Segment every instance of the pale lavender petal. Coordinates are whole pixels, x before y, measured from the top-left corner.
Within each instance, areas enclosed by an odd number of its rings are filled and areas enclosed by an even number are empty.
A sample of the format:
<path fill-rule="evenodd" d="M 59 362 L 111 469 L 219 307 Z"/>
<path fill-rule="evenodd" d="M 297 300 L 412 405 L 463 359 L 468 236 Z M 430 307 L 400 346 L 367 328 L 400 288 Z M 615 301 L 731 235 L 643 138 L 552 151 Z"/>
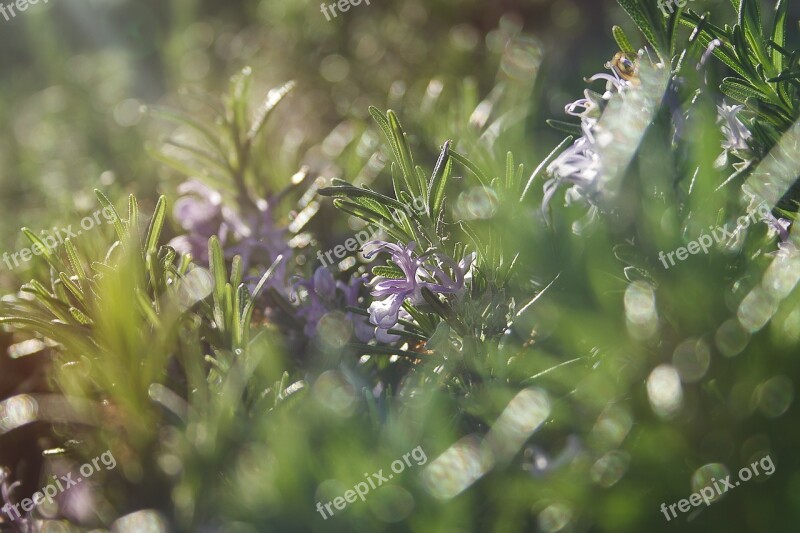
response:
<path fill-rule="evenodd" d="M 401 293 L 392 295 L 383 300 L 373 301 L 369 308 L 370 318 L 370 322 L 380 328 L 388 329 L 393 327 L 397 323 L 399 312 L 406 295 Z"/>

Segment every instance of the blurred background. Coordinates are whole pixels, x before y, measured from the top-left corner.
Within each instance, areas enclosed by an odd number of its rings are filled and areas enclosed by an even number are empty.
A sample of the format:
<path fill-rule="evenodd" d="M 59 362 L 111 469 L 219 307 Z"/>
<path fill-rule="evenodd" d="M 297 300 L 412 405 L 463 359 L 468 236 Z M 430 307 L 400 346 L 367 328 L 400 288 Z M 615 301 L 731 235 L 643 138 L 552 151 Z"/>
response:
<path fill-rule="evenodd" d="M 0 23 L 0 253 L 26 247 L 20 226 L 41 230 L 73 224 L 99 208 L 92 191 L 98 187 L 114 200 L 135 193 L 147 214 L 162 193 L 172 200 L 181 176 L 151 155 L 175 127 L 146 113 L 142 107 L 168 104 L 207 119 L 212 114 L 185 95 L 186 91 L 224 94 L 232 76 L 249 65 L 255 78 L 254 104 L 270 89 L 293 79 L 298 85 L 272 119 L 263 149 L 268 165 L 264 177 L 266 190 L 280 190 L 304 164 L 315 175 L 369 184 L 383 167 L 369 164 L 379 142 L 367 108 L 396 109 L 421 159 L 430 163 L 442 142 L 457 136 L 478 150 L 490 115 L 503 117 L 503 149 L 488 158 L 510 149 L 529 171 L 564 137 L 544 123 L 549 118 L 564 120 L 564 105 L 582 96 L 586 77 L 599 72 L 618 50 L 610 31 L 615 23 L 639 38 L 631 21 L 612 0 L 374 0 L 328 21 L 314 0 L 136 0 L 49 0 Z M 543 447 L 525 449 L 528 471 L 489 479 L 479 492 L 446 508 L 420 502 L 412 515 L 403 489 L 398 486 L 370 505 L 383 531 L 682 531 L 683 524 L 666 523 L 657 507 L 665 498 L 692 493 L 687 478 L 723 473 L 708 457 L 750 457 L 773 448 L 785 451 L 776 480 L 762 486 L 758 479 L 723 511 L 701 515 L 692 526 L 698 531 L 791 531 L 798 519 L 800 480 L 788 459 L 799 430 L 771 423 L 791 410 L 797 366 L 800 314 L 785 312 L 779 331 L 764 332 L 755 349 L 713 367 L 714 377 L 686 394 L 687 416 L 666 428 L 652 412 L 642 385 L 659 358 L 679 345 L 696 357 L 704 348 L 682 346 L 683 338 L 715 330 L 737 356 L 749 342 L 722 328 L 735 305 L 722 298 L 702 300 L 701 290 L 732 289 L 716 275 L 727 259 L 722 256 L 697 275 L 687 270 L 664 285 L 675 289 L 672 311 L 681 308 L 660 341 L 643 347 L 617 339 L 627 328 L 621 298 L 650 298 L 603 273 L 594 278 L 577 267 L 564 278 L 576 282 L 565 291 L 563 308 L 545 303 L 533 318 L 548 350 L 607 353 L 611 362 L 592 375 L 576 403 L 576 418 L 547 429 Z M 404 424 L 393 425 L 392 448 L 370 458 L 372 428 L 348 422 L 350 406 L 328 406 L 324 380 L 314 391 L 320 405 L 304 413 L 305 424 L 297 427 L 290 416 L 258 429 L 265 449 L 253 444 L 232 462 L 237 485 L 207 495 L 197 506 L 219 499 L 230 515 L 257 525 L 229 531 L 370 530 L 375 517 L 321 524 L 307 517 L 294 524 L 290 518 L 314 513 L 309 497 L 326 475 L 358 480 L 358 469 L 371 473 L 419 443 L 403 437 Z M 550 245 L 564 236 L 557 234 L 518 243 L 529 256 L 542 255 L 536 275 L 549 280 L 566 261 L 592 256 L 601 270 L 612 263 L 613 238 L 566 250 Z M 45 430 L 34 424 L 0 437 L 0 465 L 29 464 L 17 471 L 29 489 L 37 487 L 37 443 L 47 439 Z M 47 391 L 45 358 L 9 359 L 0 360 L 0 400 L 15 394 Z M 538 470 L 541 461 L 571 462 L 579 427 L 589 434 L 603 462 L 582 463 L 555 479 Z M 169 492 L 153 480 L 148 492 L 139 487 L 126 495 L 128 511 L 180 502 L 180 492 Z M 466 402 L 464 417 L 483 429 L 509 399 L 490 395 Z M 349 229 L 326 203 L 311 226 L 321 243 L 331 243 Z M 12 270 L 0 263 L 0 289 L 9 294 L 30 277 L 28 263 Z M 451 399 L 434 396 L 420 411 L 431 415 L 418 426 L 436 426 L 433 414 L 450 423 Z M 426 443 L 430 459 L 462 436 L 450 425 Z M 509 510 L 506 516 L 493 514 L 480 526 L 458 516 L 474 506 Z M 728 0 L 694 2 L 691 7 L 730 11 Z M 534 367 L 541 370 L 564 360 L 543 354 Z M 738 390 L 721 400 L 719 380 Z M 630 432 L 636 433 L 626 452 L 616 450 Z M 2 332 L 0 346 L 4 355 L 13 335 Z M 272 470 L 277 456 L 286 464 L 279 476 Z M 617 410 L 614 402 L 625 400 L 635 407 Z M 558 378 L 567 397 L 569 377 Z M 757 420 L 746 419 L 744 412 L 764 414 Z M 168 221 L 167 238 L 179 231 Z M 721 404 L 701 405 L 706 395 Z M 797 45 L 796 23 L 789 38 Z M 353 462 L 331 460 L 337 453 Z M 255 467 L 253 457 L 268 457 Z M 274 486 L 261 479 L 273 475 Z M 171 442 L 167 431 L 158 438 Z M 584 335 L 602 342 L 579 340 Z"/>
<path fill-rule="evenodd" d="M 562 115 L 563 105 L 582 92 L 582 77 L 598 72 L 616 49 L 610 36 L 611 20 L 625 20 L 615 2 L 577 1 L 383 1 L 362 5 L 328 22 L 315 1 L 192 1 L 56 0 L 36 5 L 0 26 L 3 101 L 0 113 L 4 127 L 0 141 L 0 198 L 3 220 L 0 238 L 4 249 L 13 249 L 19 240 L 18 226 L 47 229 L 54 215 L 95 206 L 91 189 L 134 191 L 146 198 L 165 186 L 162 166 L 144 153 L 147 142 L 153 143 L 168 125 L 140 115 L 141 105 L 179 102 L 179 90 L 195 86 L 215 95 L 226 88 L 229 76 L 250 65 L 262 90 L 297 79 L 289 122 L 282 122 L 272 141 L 302 159 L 345 119 L 366 119 L 368 105 L 400 107 L 407 95 L 422 95 L 432 79 L 440 79 L 448 92 L 467 79 L 483 99 L 501 78 L 525 88 L 525 96 L 539 103 L 526 118 L 527 126 L 549 135 L 543 119 Z M 416 130 L 414 113 L 402 114 L 410 130 Z M 518 47 L 506 50 L 506 35 L 518 37 Z M 531 145 L 531 161 L 544 150 Z M 541 139 L 548 146 L 558 134 Z"/>

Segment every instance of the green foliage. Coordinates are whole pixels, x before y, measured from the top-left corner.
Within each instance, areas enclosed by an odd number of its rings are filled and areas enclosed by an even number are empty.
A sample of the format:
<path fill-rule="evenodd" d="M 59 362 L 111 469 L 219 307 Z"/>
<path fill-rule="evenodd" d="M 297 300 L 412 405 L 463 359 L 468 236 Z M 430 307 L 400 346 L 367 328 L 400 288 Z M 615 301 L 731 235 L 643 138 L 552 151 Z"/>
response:
<path fill-rule="evenodd" d="M 152 156 L 188 177 L 203 176 L 215 188 L 231 195 L 243 206 L 250 206 L 255 198 L 263 198 L 270 190 L 264 188 L 265 169 L 261 167 L 262 161 L 252 154 L 258 148 L 268 120 L 277 106 L 294 88 L 295 82 L 289 82 L 280 87 L 270 90 L 259 106 L 251 113 L 248 103 L 252 82 L 252 69 L 246 68 L 231 79 L 229 91 L 221 106 L 210 96 L 194 91 L 186 93 L 216 114 L 216 120 L 219 124 L 209 125 L 183 112 L 152 105 L 149 110 L 154 116 L 175 123 L 193 134 L 195 142 L 190 144 L 174 138 L 168 138 L 164 145 L 178 152 L 174 156 L 162 150 L 150 150 Z"/>
<path fill-rule="evenodd" d="M 74 520 L 80 529 L 117 529 L 112 520 L 132 512 L 160 513 L 174 531 L 232 530 L 253 531 L 518 531 L 785 530 L 796 522 L 791 461 L 800 439 L 792 424 L 800 331 L 796 238 L 777 243 L 774 225 L 755 223 L 670 266 L 660 255 L 688 247 L 717 226 L 735 224 L 750 206 L 739 184 L 745 177 L 773 190 L 768 209 L 800 172 L 795 146 L 798 100 L 797 55 L 787 42 L 788 1 L 777 1 L 774 27 L 767 31 L 756 1 L 734 1 L 736 23 L 718 26 L 689 9 L 664 18 L 654 2 L 620 1 L 650 45 L 625 95 L 586 93 L 599 101 L 589 164 L 571 152 L 568 195 L 542 207 L 555 162 L 587 128 L 551 121 L 571 136 L 550 136 L 532 103 L 546 94 L 559 108 L 564 90 L 548 71 L 547 83 L 536 82 L 539 56 L 517 39 L 512 16 L 479 40 L 504 51 L 494 78 L 462 79 L 446 46 L 417 63 L 421 84 L 391 87 L 391 112 L 372 107 L 342 118 L 340 111 L 381 99 L 355 94 L 356 81 L 389 72 L 395 31 L 413 57 L 414 25 L 441 14 L 443 3 L 407 4 L 401 31 L 380 17 L 392 8 L 376 5 L 369 25 L 354 18 L 319 26 L 304 17 L 306 4 L 260 4 L 257 12 L 298 18 L 310 34 L 346 24 L 366 66 L 370 59 L 364 26 L 387 32 L 375 68 L 355 68 L 337 85 L 337 112 L 312 106 L 309 85 L 301 82 L 275 139 L 265 124 L 294 85 L 273 89 L 255 109 L 248 104 L 254 79 L 248 68 L 235 75 L 222 102 L 200 94 L 204 112 L 150 108 L 177 128 L 155 156 L 189 178 L 198 176 L 223 193 L 224 204 L 250 215 L 266 201 L 275 205 L 310 176 L 320 175 L 285 216 L 293 255 L 258 262 L 232 252 L 230 234 L 221 231 L 207 240 L 208 261 L 202 265 L 168 245 L 167 198 L 156 200 L 148 225 L 131 195 L 125 219 L 102 192 L 96 196 L 111 216 L 116 240 L 70 240 L 53 252 L 27 227 L 22 234 L 42 252 L 20 293 L 2 300 L 2 322 L 23 343 L 31 338 L 47 348 L 47 387 L 78 414 L 68 422 L 39 412 L 40 424 L 76 460 L 112 449 L 121 464 L 93 488 L 104 502 L 94 522 Z M 401 303 L 407 314 L 386 332 L 398 341 L 359 341 L 355 331 L 376 299 L 369 283 L 342 305 L 342 291 L 358 277 L 406 280 L 406 272 L 391 260 L 370 265 L 351 257 L 331 275 L 315 268 L 315 254 L 353 234 L 352 219 L 330 216 L 326 198 L 341 212 L 383 229 L 382 238 L 405 246 L 415 242 L 414 258 L 453 277 L 458 263 L 475 255 L 461 293 L 421 291 Z M 769 452 L 776 461 L 776 475 L 754 481 L 689 518 L 666 523 L 658 507 L 688 497 L 710 465 L 734 472 Z M 428 461 L 396 474 L 390 483 L 325 521 L 314 508 L 326 503 L 417 447 L 424 448 Z M 723 159 L 717 106 L 725 96 L 741 102 L 745 148 L 725 148 Z M 716 38 L 721 42 L 712 52 L 729 71 L 717 86 L 696 73 L 695 62 Z M 320 143 L 298 138 L 295 120 L 327 122 L 329 112 L 340 124 Z M 279 141 L 307 148 L 309 167 L 292 178 L 282 170 L 297 163 Z M 325 48 L 325 76 L 340 75 L 350 58 Z M 635 52 L 635 38 L 616 26 L 610 31 L 622 52 Z M 476 39 L 461 25 L 446 37 L 462 46 Z M 0 431 L 18 432 L 23 417 L 2 417 Z M 362 123 L 369 114 L 378 128 Z"/>
<path fill-rule="evenodd" d="M 758 0 L 744 0 L 734 3 L 738 16 L 736 24 L 722 27 L 712 24 L 708 15 L 700 15 L 690 9 L 682 15 L 681 23 L 693 29 L 692 38 L 707 48 L 716 40 L 721 44 L 713 48 L 713 55 L 737 74 L 724 79 L 720 88 L 725 95 L 738 102 L 745 104 L 755 115 L 760 126 L 754 130 L 756 141 L 755 149 L 762 157 L 774 146 L 776 141 L 800 116 L 800 96 L 797 78 L 796 57 L 785 49 L 788 2 L 782 0 L 777 2 L 774 23 L 770 30 L 763 25 Z"/>

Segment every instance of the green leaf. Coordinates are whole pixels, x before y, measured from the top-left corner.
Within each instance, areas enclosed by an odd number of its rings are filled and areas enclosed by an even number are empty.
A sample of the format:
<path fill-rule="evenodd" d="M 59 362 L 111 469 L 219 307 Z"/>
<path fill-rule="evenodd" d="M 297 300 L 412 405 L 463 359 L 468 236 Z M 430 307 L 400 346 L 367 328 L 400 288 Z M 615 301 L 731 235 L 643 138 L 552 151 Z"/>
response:
<path fill-rule="evenodd" d="M 225 335 L 228 331 L 226 324 L 226 314 L 224 309 L 225 301 L 225 293 L 227 284 L 227 273 L 223 253 L 220 242 L 217 236 L 212 236 L 208 242 L 208 246 L 209 264 L 214 284 L 212 292 L 213 298 L 213 311 L 214 321 L 221 332 Z"/>
<path fill-rule="evenodd" d="M 139 309 L 153 327 L 159 327 L 160 321 L 157 313 L 154 309 L 152 303 L 145 293 L 138 286 L 135 290 L 135 297 Z"/>
<path fill-rule="evenodd" d="M 232 172 L 227 161 L 222 160 L 220 156 L 209 152 L 201 148 L 172 139 L 168 139 L 164 142 L 165 144 L 186 152 L 196 160 L 206 163 L 208 167 L 209 165 L 224 173 Z"/>
<path fill-rule="evenodd" d="M 240 283 L 234 295 L 233 310 L 233 330 L 232 334 L 233 338 L 233 342 L 236 347 L 241 347 L 243 339 L 243 328 L 245 327 L 242 318 L 244 309 L 249 301 L 249 294 L 245 285 Z"/>
<path fill-rule="evenodd" d="M 429 183 L 428 192 L 428 214 L 433 219 L 437 219 L 442 208 L 444 202 L 446 186 L 452 171 L 452 160 L 449 156 L 449 152 L 452 141 L 448 140 L 443 145 L 432 175 Z"/>
<path fill-rule="evenodd" d="M 747 39 L 741 25 L 738 24 L 733 27 L 732 39 L 733 49 L 738 59 L 739 64 L 746 74 L 744 77 L 753 83 L 757 83 L 760 78 L 748 53 L 750 46 L 747 42 Z"/>
<path fill-rule="evenodd" d="M 759 0 L 742 0 L 740 4 L 738 24 L 741 25 L 745 33 L 752 42 L 750 43 L 755 47 L 762 47 L 764 42 L 761 15 L 760 11 Z"/>
<path fill-rule="evenodd" d="M 21 290 L 24 292 L 28 292 L 32 294 L 48 297 L 52 298 L 53 296 L 39 281 L 35 280 L 31 280 L 29 284 L 21 286 Z"/>
<path fill-rule="evenodd" d="M 491 181 L 479 167 L 465 156 L 462 155 L 455 151 L 451 150 L 450 152 L 450 156 L 476 176 L 483 186 L 488 187 Z"/>
<path fill-rule="evenodd" d="M 392 161 L 390 165 L 390 170 L 392 181 L 393 189 L 396 198 L 400 198 L 402 193 L 404 192 L 403 183 L 401 180 L 401 172 L 396 162 Z"/>
<path fill-rule="evenodd" d="M 78 309 L 74 307 L 70 307 L 69 311 L 71 315 L 76 321 L 82 325 L 91 325 L 94 323 L 91 319 Z"/>
<path fill-rule="evenodd" d="M 581 128 L 579 124 L 551 119 L 545 121 L 549 126 L 557 130 L 570 135 L 574 135 L 581 136 L 582 134 Z"/>
<path fill-rule="evenodd" d="M 664 32 L 663 13 L 659 12 L 654 3 L 638 2 L 635 0 L 619 0 L 617 1 L 633 20 L 648 41 L 661 57 L 665 51 L 665 40 L 663 37 Z M 656 10 L 657 15 L 653 18 L 652 9 Z"/>
<path fill-rule="evenodd" d="M 778 72 L 783 71 L 783 55 L 779 49 L 785 45 L 786 39 L 786 28 L 788 13 L 789 0 L 778 0 L 776 7 L 776 12 L 771 35 L 771 41 L 779 46 L 777 47 L 773 46 L 771 53 L 773 63 Z"/>
<path fill-rule="evenodd" d="M 402 203 L 389 197 L 365 188 L 355 187 L 357 186 L 347 185 L 340 185 L 323 188 L 319 190 L 319 194 L 330 197 L 345 198 L 353 200 L 359 198 L 369 198 L 382 205 L 404 210 L 405 206 Z"/>
<path fill-rule="evenodd" d="M 231 78 L 231 85 L 230 96 L 228 102 L 228 120 L 233 126 L 235 141 L 237 144 L 241 144 L 241 139 L 245 134 L 247 108 L 248 104 L 247 95 L 249 92 L 252 81 L 252 71 L 250 67 L 244 67 L 240 72 Z"/>
<path fill-rule="evenodd" d="M 243 276 L 242 261 L 240 255 L 235 255 L 232 261 L 230 283 L 234 287 L 238 287 L 241 283 Z"/>
<path fill-rule="evenodd" d="M 747 98 L 755 98 L 761 100 L 767 100 L 768 97 L 743 80 L 729 77 L 724 79 L 719 89 L 727 96 L 742 103 L 746 102 Z"/>
<path fill-rule="evenodd" d="M 252 142 L 261 131 L 267 119 L 270 115 L 272 110 L 293 90 L 296 85 L 294 81 L 290 81 L 280 87 L 270 90 L 261 106 L 257 110 L 250 130 L 248 133 L 248 142 Z"/>
<path fill-rule="evenodd" d="M 422 193 L 418 186 L 412 154 L 407 142 L 406 135 L 395 113 L 390 110 L 387 115 L 392 133 L 392 138 L 396 147 L 396 151 L 399 156 L 398 162 L 404 178 L 407 189 L 414 197 L 420 197 Z"/>
<path fill-rule="evenodd" d="M 384 114 L 377 108 L 373 106 L 369 106 L 369 112 L 381 129 L 388 142 L 393 146 L 392 135 L 392 130 L 389 123 L 387 116 Z"/>
<path fill-rule="evenodd" d="M 613 36 L 618 46 L 622 52 L 627 53 L 637 53 L 624 31 L 620 26 L 615 25 L 612 29 Z"/>
<path fill-rule="evenodd" d="M 85 298 L 82 291 L 80 287 L 72 281 L 66 273 L 62 272 L 58 275 L 64 287 L 73 295 L 77 302 L 85 305 Z"/>
<path fill-rule="evenodd" d="M 352 202 L 342 199 L 335 199 L 333 203 L 335 207 L 351 215 L 366 221 L 377 225 L 384 229 L 392 238 L 405 242 L 412 240 L 412 236 L 403 229 L 397 226 L 394 221 L 389 221 L 379 214 L 365 208 Z"/>
<path fill-rule="evenodd" d="M 676 4 L 676 7 L 669 17 L 667 23 L 667 36 L 669 44 L 669 49 L 668 49 L 670 56 L 676 55 L 676 50 L 678 31 L 683 10 L 685 9 L 685 5 Z"/>
<path fill-rule="evenodd" d="M 129 195 L 128 218 L 126 225 L 127 233 L 134 237 L 138 246 L 141 246 L 139 238 L 139 215 L 138 202 L 135 196 L 133 194 Z"/>
<path fill-rule="evenodd" d="M 417 165 L 415 168 L 415 175 L 417 179 L 417 185 L 419 189 L 420 193 L 419 197 L 426 206 L 428 200 L 427 193 L 428 179 L 427 181 L 425 172 L 421 166 Z"/>
<path fill-rule="evenodd" d="M 74 274 L 76 274 L 82 284 L 86 279 L 86 275 L 76 249 L 72 243 L 71 239 L 67 238 L 65 241 L 65 247 L 70 265 Z"/>
<path fill-rule="evenodd" d="M 43 285 L 34 279 L 28 284 L 22 286 L 20 290 L 34 295 L 37 300 L 57 318 L 65 322 L 69 322 L 69 311 L 70 305 L 61 300 L 56 298 L 45 289 Z"/>
<path fill-rule="evenodd" d="M 106 196 L 98 189 L 94 190 L 96 196 L 104 209 L 110 209 L 113 218 L 112 222 L 120 242 L 125 247 L 127 234 L 122 222 L 122 220 L 114 206 Z"/>
<path fill-rule="evenodd" d="M 5 324 L 10 324 L 18 327 L 35 331 L 49 338 L 53 339 L 58 338 L 63 335 L 74 335 L 78 334 L 85 335 L 85 331 L 68 324 L 62 324 L 55 322 L 50 322 L 40 319 L 32 317 L 2 316 L 0 319 L 0 325 Z"/>
<path fill-rule="evenodd" d="M 723 44 L 714 48 L 712 54 L 726 65 L 744 78 L 749 77 L 747 75 L 730 49 L 730 45 L 723 42 Z M 708 48 L 715 37 L 706 31 L 701 31 L 698 36 L 698 40 L 701 46 L 706 49 Z M 694 26 L 690 22 L 689 26 Z"/>
<path fill-rule="evenodd" d="M 224 299 L 224 289 L 227 282 L 227 275 L 223 251 L 218 236 L 212 236 L 208 242 L 209 262 L 210 268 L 214 282 L 214 293 L 217 300 L 220 302 Z"/>
<path fill-rule="evenodd" d="M 437 316 L 434 314 L 430 314 L 424 313 L 409 303 L 409 301 L 405 301 L 403 304 L 403 308 L 410 314 L 412 318 L 420 327 L 424 331 L 431 333 L 435 330 L 439 320 L 436 320 Z"/>
<path fill-rule="evenodd" d="M 406 279 L 406 275 L 402 271 L 400 268 L 392 265 L 386 266 L 376 266 L 372 268 L 372 273 L 376 276 L 381 276 L 390 279 Z"/>
<path fill-rule="evenodd" d="M 163 195 L 159 197 L 148 230 L 145 242 L 145 247 L 144 249 L 146 256 L 156 251 L 158 243 L 165 219 L 166 213 L 166 197 Z"/>
<path fill-rule="evenodd" d="M 775 70 L 766 49 L 766 42 L 763 29 L 760 5 L 761 0 L 742 0 L 739 13 L 739 22 L 750 45 L 750 51 L 754 53 L 758 64 L 770 75 L 775 75 L 778 71 Z"/>
<path fill-rule="evenodd" d="M 234 318 L 233 314 L 234 306 L 234 293 L 233 288 L 230 284 L 226 282 L 223 293 L 222 306 L 222 314 L 225 325 L 224 332 L 233 334 L 233 327 Z"/>
<path fill-rule="evenodd" d="M 506 190 L 510 190 L 513 183 L 515 171 L 513 154 L 509 151 L 506 155 L 506 159 L 505 186 Z"/>
<path fill-rule="evenodd" d="M 400 163 L 402 157 L 397 144 L 395 141 L 395 137 L 388 117 L 376 108 L 371 106 L 369 109 L 370 113 L 378 124 L 385 136 L 391 150 L 394 156 L 394 160 L 391 164 L 391 170 L 395 195 L 398 199 L 402 191 L 404 190 L 397 174 L 395 165 Z M 401 168 L 401 174 L 405 181 L 406 172 Z"/>
<path fill-rule="evenodd" d="M 57 270 L 61 270 L 60 260 L 54 255 L 49 247 L 45 245 L 43 241 L 30 230 L 24 226 L 21 231 L 34 246 L 38 246 L 42 251 L 42 254 L 49 265 Z"/>
<path fill-rule="evenodd" d="M 792 71 L 786 70 L 779 75 L 775 77 L 768 79 L 769 82 L 774 82 L 787 81 L 793 79 L 800 79 L 800 70 L 796 70 Z"/>

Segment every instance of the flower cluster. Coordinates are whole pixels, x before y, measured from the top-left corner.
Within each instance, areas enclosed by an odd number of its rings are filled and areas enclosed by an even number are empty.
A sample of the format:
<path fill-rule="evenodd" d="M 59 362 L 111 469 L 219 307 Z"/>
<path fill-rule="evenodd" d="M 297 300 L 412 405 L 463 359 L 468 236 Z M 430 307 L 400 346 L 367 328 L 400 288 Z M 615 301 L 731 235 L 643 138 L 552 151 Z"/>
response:
<path fill-rule="evenodd" d="M 364 282 L 364 277 L 353 277 L 348 284 L 335 280 L 333 274 L 325 267 L 318 267 L 310 278 L 297 280 L 293 285 L 291 297 L 298 306 L 296 316 L 304 321 L 304 334 L 310 338 L 316 334 L 319 321 L 329 312 L 358 306 L 360 289 Z M 370 326 L 365 317 L 356 314 L 351 311 L 346 311 L 346 317 L 353 325 L 355 336 L 360 342 L 368 342 L 375 337 L 374 327 Z"/>
<path fill-rule="evenodd" d="M 596 209 L 592 199 L 597 193 L 598 177 L 602 171 L 600 152 L 605 137 L 597 131 L 597 126 L 604 110 L 611 99 L 639 86 L 635 79 L 627 79 L 622 77 L 615 66 L 606 63 L 606 68 L 610 69 L 611 74 L 599 73 L 587 78 L 587 83 L 601 80 L 606 81 L 606 89 L 603 95 L 588 89 L 584 91 L 584 97 L 565 106 L 565 112 L 569 115 L 580 118 L 581 136 L 548 166 L 547 171 L 552 178 L 544 183 L 543 188 L 544 195 L 542 203 L 542 210 L 546 218 L 549 211 L 549 204 L 559 187 L 565 183 L 572 185 L 565 196 L 567 205 L 577 202 L 587 202 L 592 205 L 592 211 Z"/>
<path fill-rule="evenodd" d="M 276 225 L 272 207 L 273 203 L 267 200 L 258 200 L 250 211 L 244 215 L 224 204 L 222 196 L 219 192 L 196 180 L 190 180 L 178 186 L 178 192 L 181 196 L 176 202 L 174 208 L 174 218 L 187 233 L 171 240 L 170 245 L 179 252 L 191 254 L 198 263 L 208 264 L 208 239 L 214 235 L 218 236 L 228 258 L 238 254 L 241 258 L 243 271 L 247 273 L 250 267 L 269 265 L 280 255 L 285 258 L 278 267 L 271 283 L 278 289 L 282 289 L 281 284 L 285 278 L 286 258 L 291 257 L 291 250 L 285 239 L 285 230 Z M 256 275 L 246 278 L 253 285 L 257 280 Z"/>
<path fill-rule="evenodd" d="M 435 294 L 460 294 L 463 290 L 474 255 L 469 256 L 457 264 L 450 258 L 438 253 L 426 254 L 416 257 L 414 253 L 417 243 L 413 241 L 404 246 L 383 241 L 374 241 L 368 244 L 375 246 L 365 256 L 370 258 L 381 252 L 388 252 L 393 263 L 401 270 L 404 277 L 399 279 L 376 276 L 370 284 L 372 288 L 372 295 L 375 299 L 369 308 L 370 322 L 382 330 L 388 330 L 396 327 L 402 311 L 401 307 L 406 300 L 412 305 L 422 305 L 425 301 L 422 292 L 423 288 Z M 439 266 L 428 260 L 435 256 L 443 266 L 451 267 L 453 278 Z"/>

